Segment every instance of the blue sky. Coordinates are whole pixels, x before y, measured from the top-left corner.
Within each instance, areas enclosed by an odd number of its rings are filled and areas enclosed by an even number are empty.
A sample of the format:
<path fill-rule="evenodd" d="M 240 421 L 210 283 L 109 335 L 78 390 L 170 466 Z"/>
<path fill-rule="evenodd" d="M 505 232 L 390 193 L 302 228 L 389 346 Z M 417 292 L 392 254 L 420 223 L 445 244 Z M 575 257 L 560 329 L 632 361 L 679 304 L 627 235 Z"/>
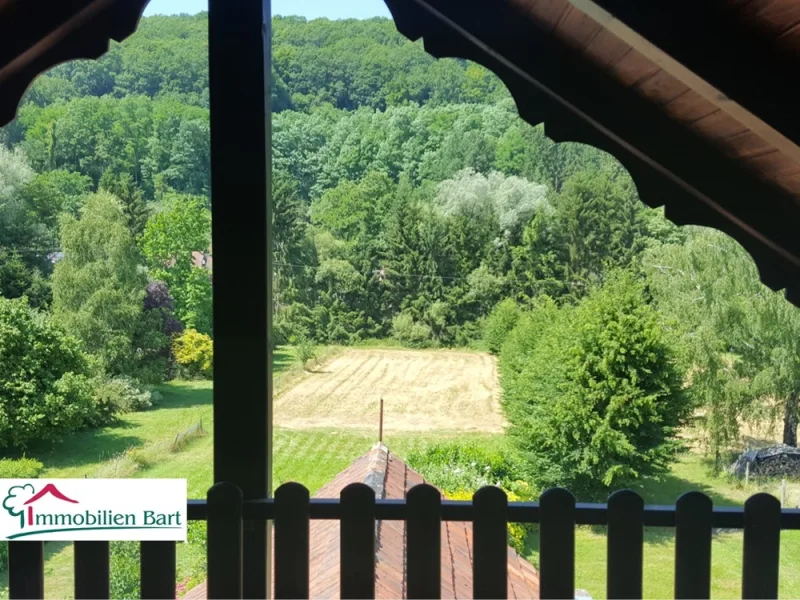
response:
<path fill-rule="evenodd" d="M 273 14 L 304 16 L 308 18 L 326 17 L 331 19 L 348 18 L 367 18 L 377 16 L 389 17 L 390 13 L 382 0 L 272 0 L 272 8 Z M 161 14 L 173 14 L 186 13 L 193 14 L 207 9 L 207 0 L 152 0 L 145 11 L 144 15 Z"/>

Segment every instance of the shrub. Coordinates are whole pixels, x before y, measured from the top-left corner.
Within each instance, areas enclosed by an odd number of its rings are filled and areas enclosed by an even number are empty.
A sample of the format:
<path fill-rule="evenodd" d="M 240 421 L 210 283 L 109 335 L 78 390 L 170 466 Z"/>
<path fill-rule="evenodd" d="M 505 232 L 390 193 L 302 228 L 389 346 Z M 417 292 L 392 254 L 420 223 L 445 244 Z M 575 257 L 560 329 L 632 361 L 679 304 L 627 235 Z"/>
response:
<path fill-rule="evenodd" d="M 305 336 L 300 336 L 296 342 L 295 351 L 298 360 L 303 367 L 306 368 L 308 363 L 317 357 L 315 344 Z"/>
<path fill-rule="evenodd" d="M 6 458 L 0 459 L 0 479 L 25 479 L 36 478 L 43 469 L 43 463 L 35 459 L 23 457 L 19 459 L 10 459 Z"/>
<path fill-rule="evenodd" d="M 104 424 L 106 417 L 95 401 L 89 375 L 89 361 L 81 351 L 76 340 L 67 336 L 53 326 L 47 317 L 30 309 L 23 300 L 11 300 L 0 298 L 0 448 L 9 447 L 23 451 L 31 442 L 52 440 L 61 434 L 77 430 L 83 427 Z"/>
<path fill-rule="evenodd" d="M 519 555 L 524 555 L 527 537 L 534 528 L 534 524 L 509 522 L 507 526 L 508 532 L 508 543 Z M 460 501 L 471 501 L 475 491 L 460 490 L 446 495 L 449 500 Z M 508 502 L 518 502 L 526 500 L 509 490 L 503 489 L 508 498 Z"/>
<path fill-rule="evenodd" d="M 213 370 L 213 344 L 210 336 L 193 329 L 187 329 L 180 335 L 174 338 L 173 345 L 173 352 L 177 363 L 182 367 L 184 374 L 191 378 L 200 378 L 211 379 Z"/>
<path fill-rule="evenodd" d="M 483 326 L 483 341 L 486 349 L 493 354 L 499 354 L 500 350 L 508 335 L 514 328 L 518 322 L 522 314 L 520 308 L 514 300 L 510 299 L 505 299 L 498 303 L 484 321 Z"/>
<path fill-rule="evenodd" d="M 442 443 L 428 448 L 422 451 L 413 451 L 408 455 L 408 465 L 418 471 L 427 480 L 447 493 L 454 493 L 460 490 L 476 490 L 485 485 L 494 485 L 507 486 L 519 478 L 518 473 L 519 469 L 514 459 L 506 453 L 487 449 L 474 444 Z"/>
<path fill-rule="evenodd" d="M 408 464 L 422 475 L 427 481 L 443 490 L 450 500 L 471 500 L 474 492 L 484 486 L 491 485 L 500 487 L 506 492 L 509 502 L 514 502 L 531 500 L 535 494 L 533 488 L 518 478 L 520 469 L 514 458 L 501 451 L 488 449 L 474 444 L 446 443 L 430 447 L 423 451 L 413 451 L 408 458 Z M 508 528 L 510 545 L 519 553 L 524 553 L 526 539 L 533 527 L 529 524 L 509 523 Z"/>
<path fill-rule="evenodd" d="M 433 333 L 431 327 L 423 323 L 416 322 L 410 314 L 406 313 L 400 313 L 393 318 L 392 323 L 392 334 L 395 339 L 402 343 L 411 347 L 428 347 L 432 345 L 432 337 Z"/>
<path fill-rule="evenodd" d="M 153 406 L 154 400 L 158 400 L 158 395 L 147 389 L 142 388 L 136 381 L 128 377 L 117 377 L 113 378 L 100 380 L 95 386 L 95 395 L 97 402 L 111 414 L 117 414 L 133 412 L 149 409 Z"/>

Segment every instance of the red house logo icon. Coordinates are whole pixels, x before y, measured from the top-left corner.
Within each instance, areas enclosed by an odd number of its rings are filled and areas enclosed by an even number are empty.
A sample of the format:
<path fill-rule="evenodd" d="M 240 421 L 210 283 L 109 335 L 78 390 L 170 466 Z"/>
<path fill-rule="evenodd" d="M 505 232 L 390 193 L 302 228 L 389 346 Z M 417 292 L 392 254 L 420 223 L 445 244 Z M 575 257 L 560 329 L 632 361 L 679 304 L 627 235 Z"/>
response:
<path fill-rule="evenodd" d="M 20 528 L 24 528 L 26 524 L 25 514 L 27 511 L 27 525 L 32 526 L 35 524 L 34 513 L 34 504 L 46 496 L 51 496 L 61 501 L 74 504 L 79 503 L 63 494 L 53 483 L 45 485 L 37 494 L 32 484 L 27 484 L 20 486 L 13 486 L 8 490 L 8 494 L 3 502 L 3 508 L 12 516 L 20 516 Z"/>

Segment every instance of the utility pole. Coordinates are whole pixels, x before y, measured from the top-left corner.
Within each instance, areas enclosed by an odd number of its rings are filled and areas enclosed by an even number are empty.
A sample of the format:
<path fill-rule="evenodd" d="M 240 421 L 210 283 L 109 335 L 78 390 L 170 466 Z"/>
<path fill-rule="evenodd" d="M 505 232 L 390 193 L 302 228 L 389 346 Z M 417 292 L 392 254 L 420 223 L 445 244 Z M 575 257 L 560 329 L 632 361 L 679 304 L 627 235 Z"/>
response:
<path fill-rule="evenodd" d="M 380 405 L 379 428 L 379 443 L 382 443 L 383 433 L 384 408 L 384 400 L 381 396 L 380 401 Z"/>

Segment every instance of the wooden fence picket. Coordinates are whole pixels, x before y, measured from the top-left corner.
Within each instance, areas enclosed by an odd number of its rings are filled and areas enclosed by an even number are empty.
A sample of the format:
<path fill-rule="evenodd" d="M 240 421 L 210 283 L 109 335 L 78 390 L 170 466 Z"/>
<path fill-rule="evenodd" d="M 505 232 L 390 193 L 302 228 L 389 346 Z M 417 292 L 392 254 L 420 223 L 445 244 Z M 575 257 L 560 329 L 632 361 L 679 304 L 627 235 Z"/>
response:
<path fill-rule="evenodd" d="M 408 600 L 429 599 L 439 599 L 441 595 L 441 494 L 437 489 L 427 484 L 418 484 L 407 492 L 406 546 L 407 584 L 407 596 Z"/>
<path fill-rule="evenodd" d="M 573 599 L 575 592 L 574 552 L 575 548 L 575 497 L 568 491 L 561 488 L 553 488 L 546 491 L 540 497 L 540 597 L 551 599 Z"/>
<path fill-rule="evenodd" d="M 778 598 L 779 571 L 780 534 L 781 505 L 777 498 L 765 493 L 759 493 L 749 498 L 745 504 L 744 543 L 742 589 L 742 598 L 747 599 Z"/>
<path fill-rule="evenodd" d="M 80 541 L 74 543 L 74 583 L 76 600 L 91 600 L 110 597 L 110 573 L 109 566 L 110 556 L 109 541 Z"/>
<path fill-rule="evenodd" d="M 487 486 L 480 489 L 473 495 L 473 599 L 507 598 L 508 548 L 507 534 L 508 506 L 506 493 L 498 487 Z"/>
<path fill-rule="evenodd" d="M 172 541 L 145 541 L 140 544 L 141 559 L 140 566 L 140 587 L 142 600 L 158 600 L 174 596 L 176 585 L 176 543 Z"/>
<path fill-rule="evenodd" d="M 243 590 L 242 507 L 243 492 L 235 485 L 228 482 L 219 482 L 208 491 L 207 564 L 208 569 L 207 594 L 209 600 L 228 599 L 241 599 Z"/>
<path fill-rule="evenodd" d="M 343 600 L 375 598 L 375 493 L 372 488 L 362 483 L 356 483 L 346 486 L 341 493 L 340 564 L 340 595 Z"/>
<path fill-rule="evenodd" d="M 309 490 L 299 483 L 290 482 L 282 485 L 275 491 L 275 509 L 274 532 L 275 539 L 274 556 L 275 570 L 274 574 L 275 586 L 275 597 L 279 599 L 298 598 L 309 598 L 309 505 L 310 497 Z"/>
<path fill-rule="evenodd" d="M 709 497 L 702 493 L 694 491 L 683 494 L 676 502 L 675 527 L 675 599 L 706 599 L 710 597 L 711 544 L 712 524 L 712 502 Z"/>
<path fill-rule="evenodd" d="M 644 501 L 638 494 L 629 490 L 621 490 L 611 495 L 608 502 L 607 570 L 607 597 L 617 599 L 642 598 L 643 569 L 643 525 Z"/>
<path fill-rule="evenodd" d="M 40 541 L 9 541 L 8 548 L 9 600 L 38 599 L 44 598 L 44 543 Z"/>

